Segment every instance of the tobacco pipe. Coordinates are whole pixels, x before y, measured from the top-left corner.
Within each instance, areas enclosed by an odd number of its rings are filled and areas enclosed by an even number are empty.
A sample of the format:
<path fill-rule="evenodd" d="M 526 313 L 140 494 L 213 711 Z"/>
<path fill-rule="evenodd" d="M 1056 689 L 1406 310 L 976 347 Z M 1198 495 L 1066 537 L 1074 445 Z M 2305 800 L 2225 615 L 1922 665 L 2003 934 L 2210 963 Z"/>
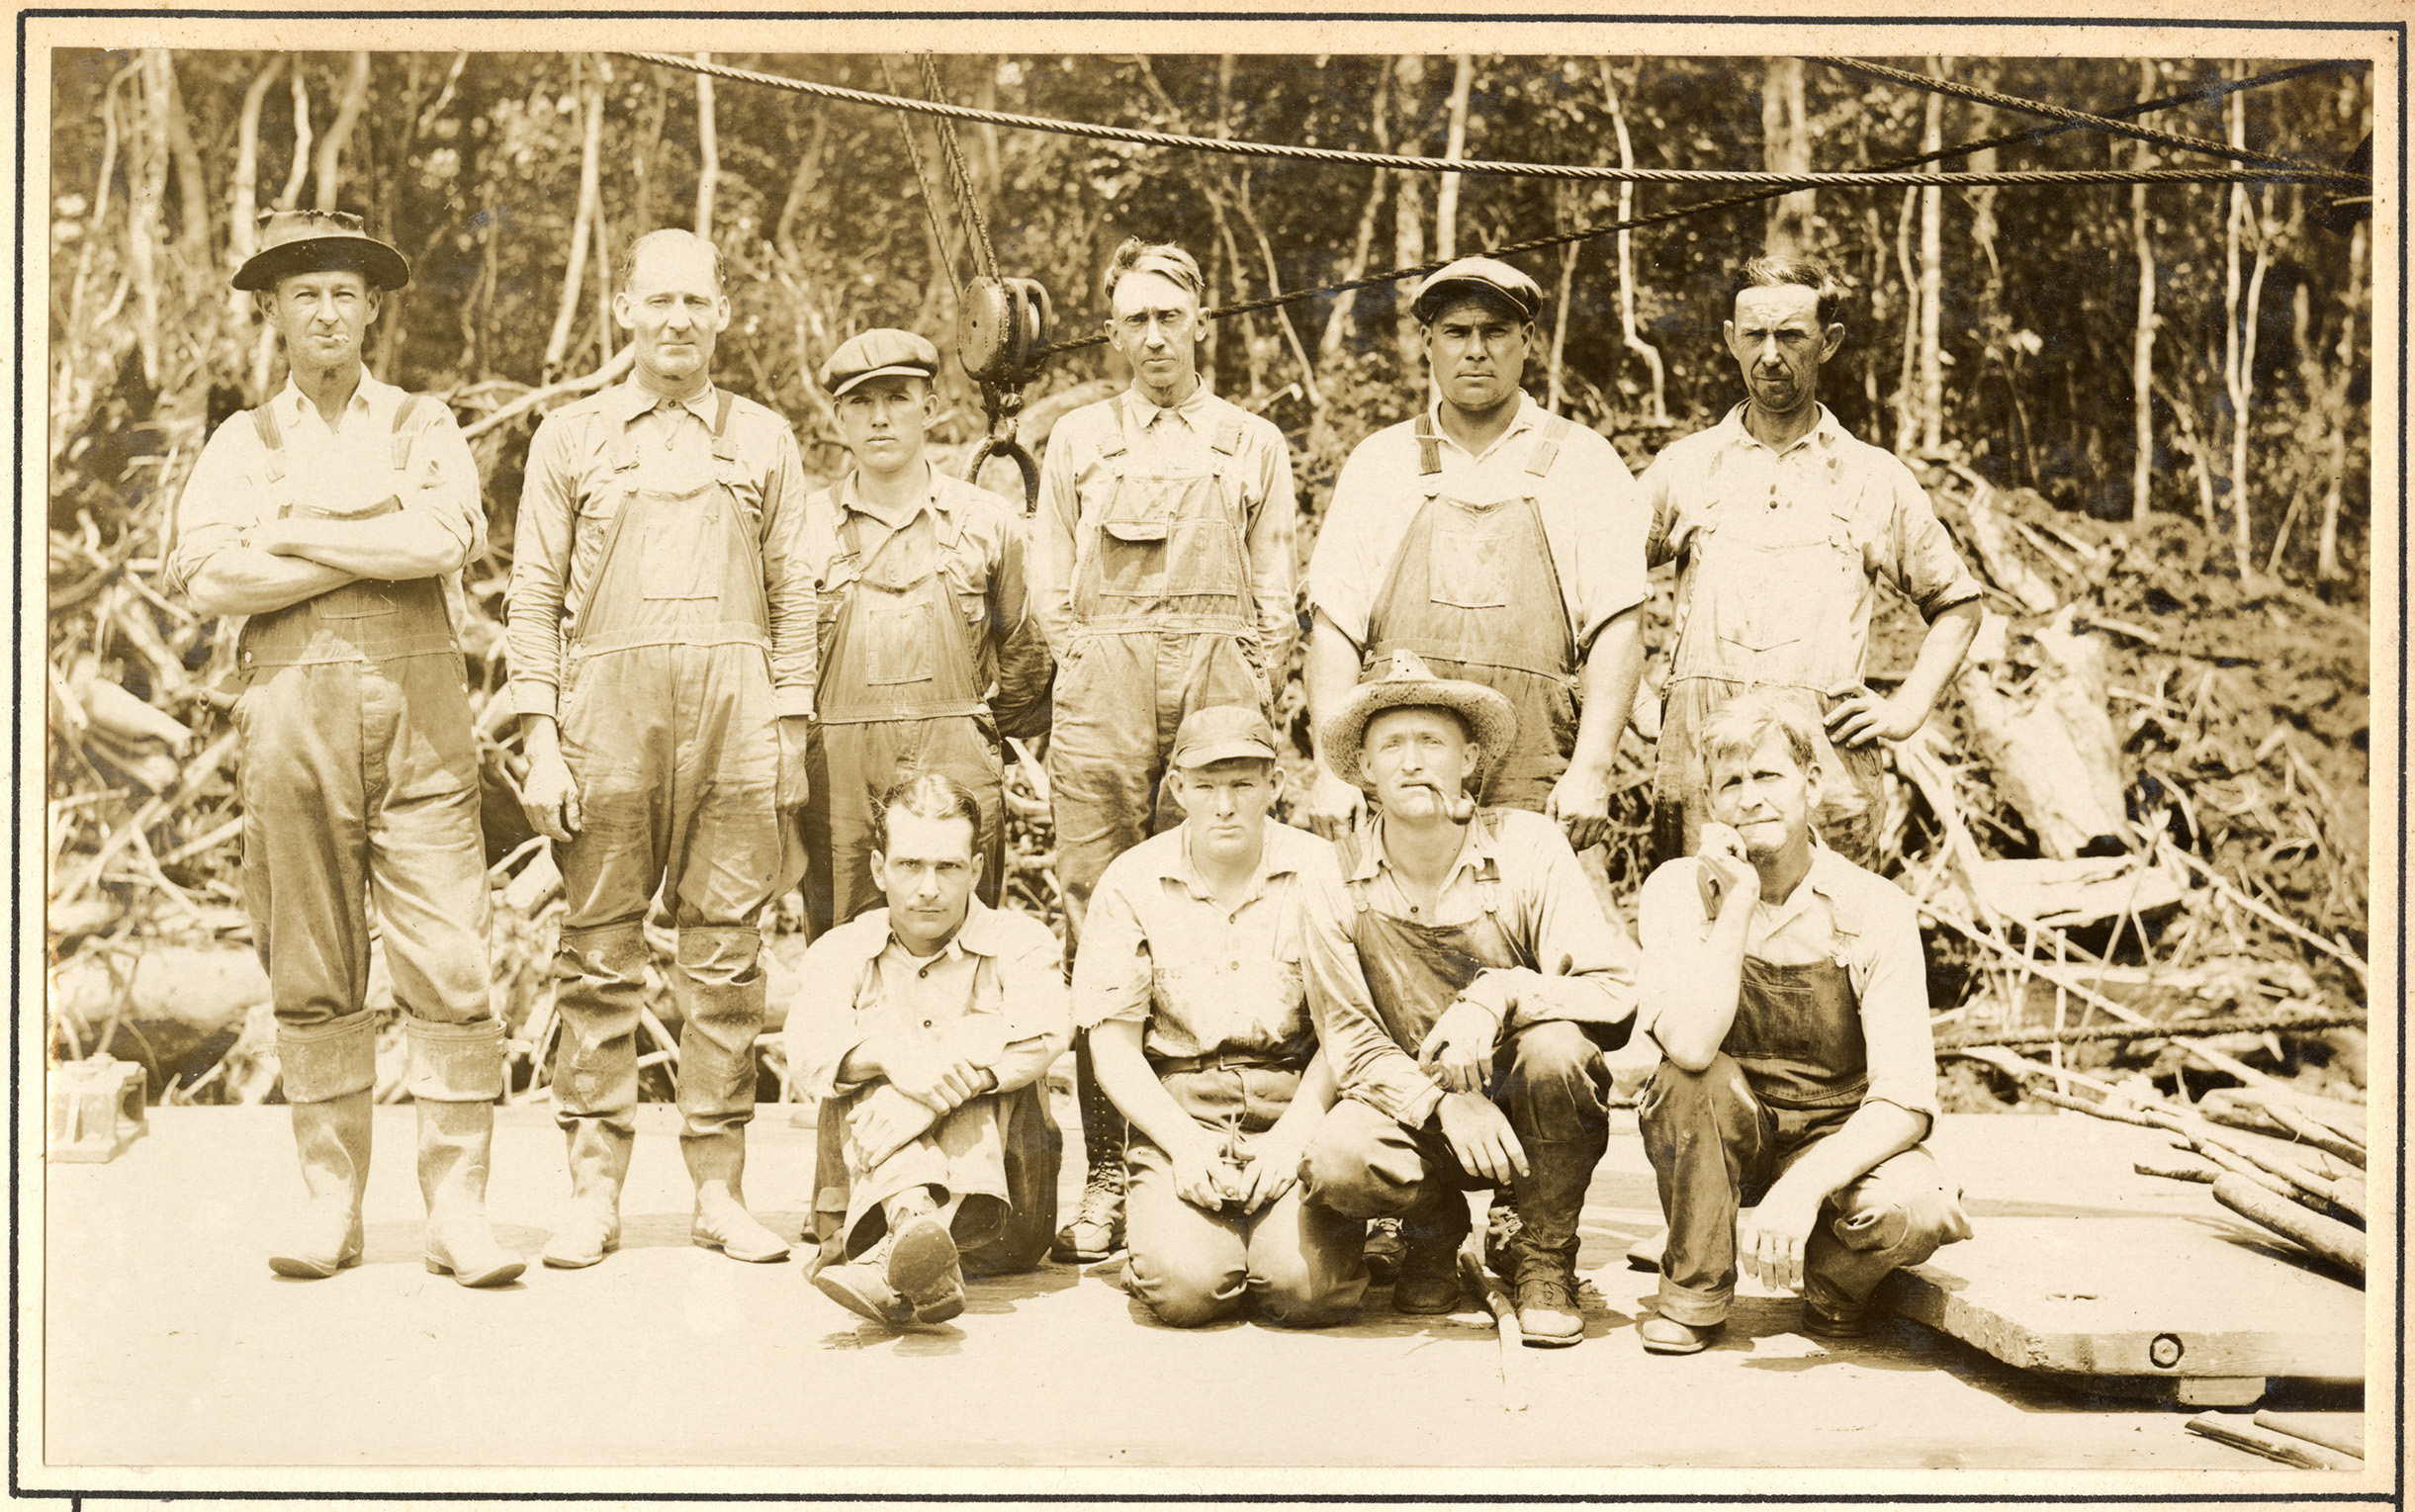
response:
<path fill-rule="evenodd" d="M 1472 821 L 1477 810 L 1476 802 L 1463 793 L 1447 792 L 1432 782 L 1415 782 L 1407 785 L 1426 788 L 1435 794 L 1437 800 L 1454 824 L 1466 824 Z"/>

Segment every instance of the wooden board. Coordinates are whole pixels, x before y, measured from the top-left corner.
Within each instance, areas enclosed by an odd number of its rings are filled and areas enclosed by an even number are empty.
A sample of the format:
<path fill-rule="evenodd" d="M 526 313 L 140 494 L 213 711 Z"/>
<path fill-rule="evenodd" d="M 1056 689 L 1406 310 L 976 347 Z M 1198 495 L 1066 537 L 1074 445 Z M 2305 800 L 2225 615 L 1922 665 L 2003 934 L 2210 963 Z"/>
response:
<path fill-rule="evenodd" d="M 2242 1228 L 2219 1220 L 2144 1214 L 2136 1217 L 1975 1216 L 1976 1237 L 1940 1251 L 1929 1264 L 1889 1278 L 1878 1298 L 1901 1313 L 2027 1370 L 2079 1377 L 2157 1378 L 2195 1383 L 2178 1391 L 2185 1401 L 2252 1400 L 2265 1377 L 2360 1379 L 2364 1376 L 2364 1291 L 2288 1261 Z"/>

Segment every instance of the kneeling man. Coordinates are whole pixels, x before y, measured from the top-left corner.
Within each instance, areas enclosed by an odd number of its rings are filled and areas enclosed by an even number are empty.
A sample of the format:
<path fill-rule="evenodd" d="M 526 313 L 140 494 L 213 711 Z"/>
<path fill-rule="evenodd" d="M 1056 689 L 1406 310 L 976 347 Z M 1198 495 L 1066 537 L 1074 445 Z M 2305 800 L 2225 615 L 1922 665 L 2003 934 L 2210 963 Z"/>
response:
<path fill-rule="evenodd" d="M 974 795 L 949 777 L 926 772 L 893 788 L 874 810 L 871 865 L 889 902 L 816 939 L 799 968 L 810 1003 L 799 1004 L 795 1056 L 806 1092 L 821 1099 L 823 1171 L 817 1178 L 816 1221 L 834 1217 L 810 1279 L 824 1293 L 864 1317 L 893 1324 L 941 1322 L 963 1311 L 961 1251 L 1011 1248 L 1028 1269 L 1046 1244 L 1060 1142 L 1038 1082 L 1069 1040 L 1060 947 L 1045 926 L 1028 916 L 991 910 L 974 900 L 981 811 Z M 836 1214 L 823 1201 L 842 1183 Z"/>
<path fill-rule="evenodd" d="M 1170 791 L 1186 816 L 1181 828 L 1145 841 L 1110 863 L 1092 898 L 1074 971 L 1074 1023 L 1088 1033 L 1098 1081 L 1139 1136 L 1128 1149 L 1127 1287 L 1167 1324 L 1188 1328 L 1257 1309 L 1274 1323 L 1312 1327 L 1341 1321 L 1355 1309 L 1368 1284 L 1361 1256 L 1365 1224 L 1301 1196 L 1296 1186 L 1303 1149 L 1336 1096 L 1306 1009 L 1298 959 L 1299 897 L 1303 878 L 1333 868 L 1331 845 L 1266 816 L 1286 785 L 1271 727 L 1255 707 L 1223 704 L 1193 712 L 1180 725 L 1170 756 Z"/>
<path fill-rule="evenodd" d="M 1811 719 L 1779 689 L 1739 694 L 1702 726 L 1711 813 L 1696 853 L 1656 868 L 1640 894 L 1643 1022 L 1665 1056 L 1641 1106 L 1641 1127 L 1670 1227 L 1655 1315 L 1638 1326 L 1647 1351 L 1693 1354 L 1720 1330 L 1731 1304 L 1740 1263 L 1767 1285 L 1802 1290 L 1806 1331 L 1836 1338 L 1866 1331 L 1868 1296 L 1885 1276 L 1972 1233 L 1958 1201 L 1922 1143 L 1938 1109 L 1924 968 L 1914 903 L 1895 885 L 1845 860 L 1815 838 L 1812 821 L 1828 779 Z"/>
<path fill-rule="evenodd" d="M 1391 1300 L 1401 1313 L 1448 1313 L 1460 1300 L 1456 1253 L 1470 1226 L 1464 1191 L 1510 1187 L 1523 1222 L 1507 1263 L 1526 1344 L 1571 1346 L 1584 1337 L 1573 1274 L 1583 1194 L 1607 1143 L 1606 1072 L 1600 1051 L 1624 1045 L 1635 1015 L 1636 947 L 1606 917 L 1560 828 L 1542 815 L 1512 808 L 1477 811 L 1466 795 L 1516 739 L 1516 717 L 1505 697 L 1476 682 L 1435 678 L 1415 653 L 1401 651 L 1385 673 L 1354 688 L 1329 717 L 1322 740 L 1333 770 L 1355 773 L 1375 797 L 1375 814 L 1337 842 L 1339 866 L 1312 878 L 1305 895 L 1302 955 L 1317 1031 L 1343 1094 L 1309 1145 L 1302 1175 L 1309 1197 L 1355 1218 L 1400 1215 L 1404 1253 Z"/>

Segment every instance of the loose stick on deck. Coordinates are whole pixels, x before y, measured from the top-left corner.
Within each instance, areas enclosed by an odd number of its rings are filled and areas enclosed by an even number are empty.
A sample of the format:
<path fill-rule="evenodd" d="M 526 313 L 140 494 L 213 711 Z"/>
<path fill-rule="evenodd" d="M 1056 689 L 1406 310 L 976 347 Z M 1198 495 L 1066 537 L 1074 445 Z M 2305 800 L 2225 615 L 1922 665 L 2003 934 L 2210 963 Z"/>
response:
<path fill-rule="evenodd" d="M 2224 1206 L 2290 1240 L 2312 1253 L 2354 1272 L 2361 1278 L 2366 1274 L 2366 1234 L 2350 1226 L 2315 1214 L 2296 1204 L 2276 1199 L 2274 1195 L 2232 1173 L 2213 1183 L 2213 1195 Z"/>
<path fill-rule="evenodd" d="M 2298 1468 L 2316 1469 L 2362 1469 L 2363 1460 L 2353 1459 L 2313 1443 L 2264 1427 L 2214 1413 L 2205 1413 L 2190 1420 L 2187 1426 L 2191 1432 L 2277 1462 Z"/>

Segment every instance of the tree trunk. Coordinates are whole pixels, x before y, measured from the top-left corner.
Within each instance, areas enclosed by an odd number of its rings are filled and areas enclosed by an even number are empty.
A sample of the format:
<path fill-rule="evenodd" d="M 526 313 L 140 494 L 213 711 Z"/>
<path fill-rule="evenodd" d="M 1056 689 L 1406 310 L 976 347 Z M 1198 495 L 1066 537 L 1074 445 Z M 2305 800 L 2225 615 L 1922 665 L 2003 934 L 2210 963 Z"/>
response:
<path fill-rule="evenodd" d="M 2251 218 L 2245 184 L 2232 184 L 2225 227 L 2225 327 L 2224 376 L 2230 406 L 2230 485 L 2233 509 L 2235 561 L 2243 580 L 2254 576 L 2251 534 L 2252 501 L 2247 470 L 2252 399 L 2256 311 L 2269 255 L 2269 238 L 2258 230 L 2255 266 L 2244 291 L 2241 274 L 2242 242 Z M 2232 94 L 2227 102 L 2230 144 L 2245 146 L 2245 91 Z M 2244 77 L 2246 64 L 2236 62 L 2224 70 L 2227 77 Z"/>
<path fill-rule="evenodd" d="M 2139 274 L 2139 284 L 2133 345 L 2134 447 L 2132 521 L 2142 523 L 2149 518 L 2153 462 L 2152 393 L 2153 385 L 2153 357 L 2157 328 L 2156 304 L 2156 266 L 2151 233 L 2148 186 L 2144 182 L 2131 187 L 2132 229 Z M 2152 99 L 2156 81 L 2156 64 L 2150 59 L 2140 59 L 2140 102 Z M 2153 149 L 2143 141 L 2136 144 L 2135 165 L 2142 170 L 2153 166 Z"/>
<path fill-rule="evenodd" d="M 199 275 L 208 268 L 211 215 L 203 160 L 190 130 L 182 88 L 171 64 L 169 75 L 170 97 L 168 108 L 169 151 L 178 181 L 182 223 L 179 238 L 182 268 L 190 275 Z"/>
<path fill-rule="evenodd" d="M 1808 172 L 1812 165 L 1810 135 L 1806 120 L 1804 66 L 1800 57 L 1769 57 L 1764 64 L 1762 99 L 1763 167 L 1769 172 Z M 1764 246 L 1767 255 L 1792 257 L 1806 254 L 1812 247 L 1816 191 L 1802 188 L 1769 202 Z"/>
<path fill-rule="evenodd" d="M 599 211 L 599 168 L 603 99 L 600 83 L 590 71 L 578 82 L 585 113 L 578 196 L 563 286 L 558 311 L 543 360 L 540 384 L 550 383 L 560 376 L 581 295 L 591 229 Z"/>
<path fill-rule="evenodd" d="M 1371 174 L 1368 192 L 1359 219 L 1350 261 L 1341 271 L 1337 282 L 1350 283 L 1365 275 L 1371 255 L 1387 175 L 1380 170 Z M 1346 340 L 1358 294 L 1358 290 L 1344 290 L 1336 296 L 1318 344 L 1318 361 L 1320 368 L 1337 361 Z M 1371 140 L 1375 150 L 1389 151 L 1387 114 L 1390 75 L 1387 68 L 1377 69 Z"/>
<path fill-rule="evenodd" d="M 237 268 L 257 251 L 257 178 L 260 118 L 266 93 L 284 71 L 287 59 L 283 54 L 271 54 L 246 90 L 238 120 L 236 156 L 229 189 L 229 270 Z M 229 289 L 227 309 L 230 322 L 237 331 L 248 327 L 251 299 L 249 293 Z"/>
<path fill-rule="evenodd" d="M 655 89 L 648 113 L 646 127 L 640 134 L 640 144 L 631 164 L 635 180 L 632 215 L 633 235 L 642 236 L 655 228 L 653 164 L 659 159 L 668 111 L 668 72 L 661 65 L 654 65 L 653 70 Z"/>
<path fill-rule="evenodd" d="M 313 133 L 312 129 L 310 99 L 303 68 L 298 58 L 291 78 L 295 142 L 288 177 L 275 206 L 279 210 L 292 210 L 298 206 L 302 188 L 307 179 Z"/>
<path fill-rule="evenodd" d="M 1561 271 L 1558 283 L 1553 336 L 1550 352 L 1546 408 L 1553 414 L 1561 415 L 1564 394 L 1563 372 L 1577 243 L 1567 242 L 1561 247 Z M 1555 231 L 1565 231 L 1568 218 L 1565 208 L 1568 188 L 1565 183 L 1554 185 Z"/>
<path fill-rule="evenodd" d="M 1312 412 L 1312 430 L 1323 422 L 1325 402 L 1315 370 L 1291 318 L 1288 307 L 1276 306 L 1273 311 L 1294 356 L 1300 368 L 1302 394 Z M 1268 281 L 1268 297 L 1282 295 L 1279 270 L 1270 240 L 1254 212 L 1249 193 L 1249 173 L 1244 171 L 1239 181 L 1235 207 L 1258 246 Z"/>
<path fill-rule="evenodd" d="M 1921 190 L 1920 370 L 1920 414 L 1922 451 L 1933 455 L 1941 449 L 1943 391 L 1940 334 L 1942 292 L 1942 187 L 1927 187 Z M 1942 95 L 1927 94 L 1922 150 L 1934 151 L 1942 145 Z M 1945 78 L 1946 58 L 1930 58 L 1931 77 Z"/>
<path fill-rule="evenodd" d="M 695 209 L 695 235 L 710 240 L 713 217 L 714 197 L 719 168 L 714 88 L 712 75 L 700 73 L 696 75 L 696 92 L 700 164 Z M 693 55 L 698 62 L 710 63 L 710 52 L 698 52 Z"/>
<path fill-rule="evenodd" d="M 1665 426 L 1669 421 L 1665 403 L 1665 377 L 1662 359 L 1656 347 L 1641 338 L 1637 314 L 1631 232 L 1622 230 L 1616 236 L 1619 308 L 1624 344 L 1646 363 L 1651 379 L 1649 422 Z M 1618 146 L 1620 167 L 1625 170 L 1634 168 L 1632 141 L 1608 59 L 1599 62 L 1601 80 Z M 1620 181 L 1617 219 L 1622 222 L 1634 219 L 1634 181 Z"/>
<path fill-rule="evenodd" d="M 1399 171 L 1394 178 L 1394 267 L 1417 267 L 1427 261 L 1424 221 L 1425 183 L 1422 172 Z M 1424 58 L 1409 53 L 1395 60 L 1396 103 L 1404 128 L 1403 139 L 1395 149 L 1395 155 L 1422 155 L 1423 133 L 1414 126 L 1422 115 L 1422 90 L 1425 74 Z M 1395 332 L 1405 388 L 1414 387 L 1423 402 L 1424 362 L 1420 329 L 1410 311 L 1412 290 L 1403 289 L 1395 302 Z"/>
<path fill-rule="evenodd" d="M 156 259 L 169 151 L 168 118 L 173 88 L 171 53 L 165 48 L 143 49 L 139 61 L 141 87 L 136 128 L 128 134 L 129 203 L 128 259 L 136 306 L 136 336 L 145 380 L 154 387 L 159 383 L 160 274 Z"/>
<path fill-rule="evenodd" d="M 809 142 L 799 156 L 775 229 L 774 242 L 783 252 L 794 255 L 793 230 L 796 220 L 817 185 L 827 132 L 828 116 L 826 111 L 817 110 Z"/>
<path fill-rule="evenodd" d="M 370 53 L 356 50 L 334 120 L 318 145 L 316 163 L 315 206 L 320 212 L 337 210 L 342 182 L 341 155 L 349 136 L 366 104 L 370 77 Z"/>
<path fill-rule="evenodd" d="M 1466 139 L 1468 105 L 1473 73 L 1473 54 L 1462 53 L 1456 60 L 1454 81 L 1449 101 L 1445 160 L 1456 161 L 1463 159 Z M 1441 177 L 1437 200 L 1435 253 L 1437 259 L 1448 260 L 1456 257 L 1456 222 L 1462 175 L 1447 172 Z"/>
<path fill-rule="evenodd" d="M 1896 453 L 1911 453 L 1919 433 L 1919 407 L 1917 394 L 1920 348 L 1920 322 L 1923 310 L 1920 276 L 1913 255 L 1913 229 L 1921 189 L 1906 188 L 1900 210 L 1896 240 L 1898 268 L 1905 290 L 1904 331 L 1894 403 L 1897 422 Z"/>
<path fill-rule="evenodd" d="M 2336 376 L 2330 392 L 2329 451 L 2326 489 L 2318 549 L 2317 578 L 2330 581 L 2346 577 L 2338 552 L 2338 521 L 2343 499 L 2343 482 L 2347 466 L 2348 397 L 2356 370 L 2357 349 L 2356 332 L 2362 298 L 2362 273 L 2368 246 L 2368 226 L 2362 221 L 2353 228 L 2348 261 L 2349 286 L 2343 297 L 2344 311 L 2341 337 L 2338 345 Z"/>

